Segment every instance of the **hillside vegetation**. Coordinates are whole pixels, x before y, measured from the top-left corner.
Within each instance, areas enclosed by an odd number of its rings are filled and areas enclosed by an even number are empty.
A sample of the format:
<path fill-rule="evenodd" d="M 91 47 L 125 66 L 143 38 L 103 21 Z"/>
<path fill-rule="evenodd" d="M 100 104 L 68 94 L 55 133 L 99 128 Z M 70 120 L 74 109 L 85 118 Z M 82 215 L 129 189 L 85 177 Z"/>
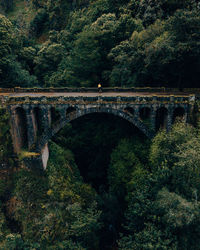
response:
<path fill-rule="evenodd" d="M 2 38 L 0 46 L 0 77 L 1 87 L 12 86 L 38 86 L 43 87 L 58 86 L 96 86 L 100 80 L 104 86 L 147 86 L 198 87 L 198 81 L 200 74 L 200 6 L 199 1 L 191 0 L 140 0 L 78 0 L 55 0 L 29 0 L 1 0 L 0 3 L 3 15 L 0 16 L 0 34 Z"/>
<path fill-rule="evenodd" d="M 200 245 L 200 203 L 199 199 L 200 187 L 200 147 L 199 128 L 195 129 L 191 126 L 177 123 L 169 134 L 164 131 L 160 131 L 151 143 L 130 124 L 125 121 L 105 115 L 94 115 L 83 117 L 67 126 L 49 143 L 50 155 L 47 170 L 38 172 L 33 169 L 27 169 L 13 158 L 10 139 L 7 127 L 8 117 L 5 112 L 1 111 L 0 162 L 1 166 L 0 177 L 0 249 L 27 250 L 31 249 L 102 250 L 133 250 L 137 249 L 198 250 Z"/>
<path fill-rule="evenodd" d="M 164 128 L 159 130 L 156 136 L 151 141 L 129 122 L 113 115 L 101 113 L 86 115 L 68 124 L 48 143 L 50 155 L 46 171 L 38 170 L 37 166 L 29 170 L 22 159 L 35 155 L 24 147 L 18 157 L 13 151 L 9 123 L 9 113 L 0 107 L 0 249 L 5 250 L 161 250 L 200 250 L 200 141 L 199 104 L 197 100 L 190 118 L 191 124 L 186 124 L 179 120 L 175 121 L 171 131 L 167 133 Z M 17 0 L 0 0 L 0 87 L 60 87 L 64 86 L 77 87 L 96 87 L 99 80 L 103 86 L 163 86 L 183 88 L 188 87 L 199 87 L 200 67 L 200 1 L 190 0 Z"/>

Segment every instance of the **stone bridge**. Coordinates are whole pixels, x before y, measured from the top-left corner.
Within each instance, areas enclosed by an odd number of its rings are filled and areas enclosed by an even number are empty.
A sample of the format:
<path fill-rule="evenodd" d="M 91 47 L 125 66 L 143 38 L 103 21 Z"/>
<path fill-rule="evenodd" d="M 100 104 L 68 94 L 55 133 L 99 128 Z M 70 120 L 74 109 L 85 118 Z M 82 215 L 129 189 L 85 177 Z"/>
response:
<path fill-rule="evenodd" d="M 6 107 L 9 111 L 11 116 L 11 130 L 13 139 L 14 151 L 19 154 L 22 149 L 31 152 L 35 152 L 39 154 L 42 165 L 46 168 L 49 155 L 48 148 L 48 141 L 54 136 L 69 122 L 85 115 L 95 113 L 108 113 L 122 118 L 130 122 L 141 131 L 149 138 L 153 138 L 156 132 L 161 128 L 166 128 L 168 131 L 177 117 L 181 117 L 186 123 L 192 110 L 195 99 L 195 94 L 178 93 L 172 94 L 164 92 L 157 93 L 125 91 L 121 92 L 106 91 L 102 93 L 90 92 L 16 92 L 8 91 L 4 94 L 1 90 L 0 96 L 1 100 L 1 105 Z"/>

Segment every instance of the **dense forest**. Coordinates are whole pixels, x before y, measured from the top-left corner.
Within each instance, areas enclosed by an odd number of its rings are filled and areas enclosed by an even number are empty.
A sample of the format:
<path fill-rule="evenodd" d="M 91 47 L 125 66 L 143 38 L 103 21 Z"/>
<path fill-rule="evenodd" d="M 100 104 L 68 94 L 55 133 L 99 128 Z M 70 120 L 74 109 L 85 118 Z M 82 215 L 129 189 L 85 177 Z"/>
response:
<path fill-rule="evenodd" d="M 72 250 L 114 250 L 165 249 L 196 250 L 200 249 L 200 129 L 198 115 L 187 125 L 179 121 L 175 122 L 171 131 L 160 130 L 151 141 L 129 122 L 110 114 L 92 114 L 81 117 L 64 127 L 49 143 L 50 157 L 46 171 L 27 169 L 21 156 L 13 153 L 9 124 L 9 114 L 0 107 L 0 249 L 5 250 L 61 249 Z M 57 0 L 0 0 L 0 87 L 96 87 L 99 81 L 104 87 L 117 86 L 123 87 L 132 86 L 161 86 L 182 88 L 187 87 L 198 87 L 200 74 L 200 2 L 195 0 Z"/>
<path fill-rule="evenodd" d="M 87 87 L 96 86 L 100 80 L 104 86 L 146 86 L 197 87 L 200 74 L 200 4 L 198 0 L 88 0 L 0 0 L 0 35 L 1 39 L 0 44 L 0 86 L 21 86 L 28 87 L 32 86 L 47 87 L 71 86 L 75 87 L 80 86 Z"/>

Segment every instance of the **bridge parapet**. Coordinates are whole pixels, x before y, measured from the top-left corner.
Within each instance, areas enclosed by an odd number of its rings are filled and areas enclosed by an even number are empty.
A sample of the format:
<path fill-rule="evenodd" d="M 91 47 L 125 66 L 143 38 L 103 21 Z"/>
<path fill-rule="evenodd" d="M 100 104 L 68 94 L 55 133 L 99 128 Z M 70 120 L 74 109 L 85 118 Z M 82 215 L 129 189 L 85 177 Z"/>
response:
<path fill-rule="evenodd" d="M 117 96 L 83 96 L 79 95 L 81 96 L 52 96 L 48 97 L 48 96 L 33 97 L 29 96 L 9 97 L 3 97 L 2 103 L 6 105 L 12 105 L 17 104 L 21 105 L 26 104 L 30 105 L 33 104 L 37 104 L 41 105 L 42 104 L 47 105 L 47 104 L 51 105 L 56 104 L 79 104 L 100 103 L 125 103 L 125 104 L 129 103 L 136 104 L 136 103 L 140 104 L 145 103 L 152 104 L 161 103 L 165 104 L 170 103 L 168 104 L 175 103 L 186 103 L 193 104 L 191 103 L 195 101 L 195 99 L 194 95 L 184 96 L 176 96 L 172 95 L 168 96 Z"/>
<path fill-rule="evenodd" d="M 200 88 L 183 88 L 183 89 L 163 87 L 104 87 L 103 90 L 105 92 L 131 92 L 136 93 L 134 92 L 141 93 L 143 92 L 148 93 L 167 93 L 171 94 L 182 93 L 182 94 L 187 93 L 187 94 L 191 93 L 200 94 Z M 86 93 L 91 92 L 93 93 L 98 92 L 98 89 L 93 87 L 89 88 L 81 87 L 73 88 L 75 87 L 66 87 L 52 88 L 54 87 L 46 88 L 36 88 L 38 87 L 28 88 L 15 87 L 13 88 L 0 88 L 0 93 L 49 93 L 53 93 L 57 92 L 61 93 L 65 92 L 72 93 L 80 92 L 78 93 Z"/>

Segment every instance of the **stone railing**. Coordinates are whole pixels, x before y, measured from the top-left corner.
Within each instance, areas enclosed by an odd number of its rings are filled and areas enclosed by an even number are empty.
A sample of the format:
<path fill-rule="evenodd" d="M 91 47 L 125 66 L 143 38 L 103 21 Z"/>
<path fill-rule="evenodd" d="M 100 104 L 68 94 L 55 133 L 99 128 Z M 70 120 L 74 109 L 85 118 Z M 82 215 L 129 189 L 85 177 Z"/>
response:
<path fill-rule="evenodd" d="M 178 88 L 173 88 L 157 87 L 144 87 L 140 88 L 136 87 L 128 87 L 124 88 L 120 87 L 115 87 L 109 88 L 105 87 L 104 89 L 103 87 L 103 92 L 139 92 L 158 93 L 192 93 L 196 94 L 196 93 L 200 94 L 200 88 L 185 88 L 180 91 Z M 75 88 L 66 87 L 56 88 L 27 88 L 16 87 L 12 88 L 0 88 L 0 93 L 31 93 L 37 92 L 35 93 L 43 92 L 47 92 L 45 93 L 52 92 L 98 92 L 98 88 L 83 88 L 85 87 Z"/>

